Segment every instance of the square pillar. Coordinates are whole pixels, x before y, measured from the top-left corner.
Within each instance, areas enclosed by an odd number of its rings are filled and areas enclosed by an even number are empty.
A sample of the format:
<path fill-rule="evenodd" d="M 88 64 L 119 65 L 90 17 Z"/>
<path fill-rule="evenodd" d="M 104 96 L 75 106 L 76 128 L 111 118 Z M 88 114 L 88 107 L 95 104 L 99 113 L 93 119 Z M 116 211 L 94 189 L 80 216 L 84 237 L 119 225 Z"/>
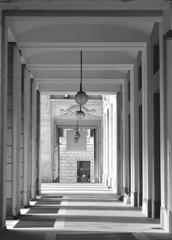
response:
<path fill-rule="evenodd" d="M 172 118 L 172 111 L 171 107 L 172 95 L 171 96 L 172 86 L 171 77 L 172 71 L 172 67 L 171 63 L 172 59 L 171 55 L 172 51 L 172 29 L 164 36 L 163 43 L 163 78 L 163 82 L 160 82 L 162 89 L 160 87 L 162 94 L 162 110 L 164 113 L 163 117 L 161 114 L 162 121 L 161 126 L 162 130 L 164 130 L 164 134 L 162 134 L 161 147 L 162 145 L 161 160 L 161 173 L 162 177 L 161 182 L 161 195 L 162 193 L 161 202 L 162 200 L 161 207 L 161 221 L 162 225 L 167 231 L 172 232 L 172 191 L 171 187 L 172 183 L 172 128 L 171 124 Z"/>
<path fill-rule="evenodd" d="M 23 172 L 23 202 L 24 206 L 28 206 L 29 204 L 30 195 L 29 184 L 29 167 L 30 149 L 30 90 L 31 92 L 30 85 L 30 74 L 26 68 L 25 67 L 24 80 L 24 153 Z"/>
<path fill-rule="evenodd" d="M 36 197 L 36 182 L 37 166 L 36 161 L 37 163 L 37 153 L 36 155 L 37 145 L 36 139 L 37 131 L 37 94 L 36 85 L 33 79 L 32 79 L 31 83 L 32 99 L 31 104 L 32 102 L 32 106 L 31 123 L 32 121 L 31 128 L 31 136 L 32 134 L 31 141 L 31 146 L 32 144 L 31 153 L 31 199 L 35 199 Z"/>
<path fill-rule="evenodd" d="M 113 114 L 113 110 L 111 100 L 109 100 L 109 106 L 108 110 L 109 116 L 108 133 L 109 141 L 108 139 L 109 147 L 108 145 L 109 159 L 108 157 L 109 165 L 109 171 L 108 186 L 111 187 L 112 187 L 113 170 L 113 157 L 112 150 L 113 152 L 112 146 L 113 142 L 112 144 L 113 138 L 113 118 L 112 120 Z"/>
<path fill-rule="evenodd" d="M 12 162 L 12 183 L 13 181 L 12 188 L 12 216 L 16 216 L 19 215 L 20 211 L 20 167 L 20 162 L 19 164 L 20 158 L 20 142 L 21 122 L 21 67 L 19 51 L 15 45 L 13 52 L 14 50 L 13 61 L 13 82 L 12 87 L 13 85 L 13 119 L 13 141 Z"/>
<path fill-rule="evenodd" d="M 128 192 L 129 190 L 129 144 L 128 139 L 129 141 L 128 134 L 128 97 L 127 92 L 128 94 L 127 87 L 127 81 L 124 81 L 122 85 L 122 113 L 123 131 L 123 192 Z"/>
<path fill-rule="evenodd" d="M 118 174 L 118 167 L 120 159 L 118 159 L 117 139 L 117 97 L 118 96 L 114 95 L 112 101 L 112 109 L 113 107 L 112 114 L 112 147 L 112 187 L 113 191 L 115 194 L 119 194 L 118 183 L 120 180 Z"/>
<path fill-rule="evenodd" d="M 138 192 L 138 162 L 137 158 L 138 140 L 138 128 L 139 130 L 138 122 L 137 103 L 137 78 L 138 74 L 137 71 L 137 67 L 135 66 L 134 68 L 130 70 L 130 90 L 131 94 L 130 101 L 131 102 L 130 106 L 131 126 L 131 205 L 136 207 L 137 206 Z"/>
<path fill-rule="evenodd" d="M 104 109 L 103 114 L 103 183 L 106 184 L 107 182 L 107 114 L 106 109 Z"/>
<path fill-rule="evenodd" d="M 143 78 L 142 87 L 142 102 L 143 130 L 143 203 L 142 210 L 145 215 L 145 216 L 150 217 L 152 216 L 152 205 L 151 201 L 152 193 L 152 162 L 153 158 L 151 154 L 152 148 L 152 137 L 151 139 L 152 133 L 152 127 L 151 116 L 152 106 L 150 90 L 151 90 L 151 81 L 149 81 L 149 77 L 151 76 L 150 71 L 151 71 L 150 66 L 151 68 L 150 60 L 148 57 L 148 53 L 150 52 L 150 48 L 149 44 L 145 44 L 145 47 L 143 48 L 142 55 L 142 80 Z"/>
<path fill-rule="evenodd" d="M 0 199 L 0 230 L 2 230 L 6 225 L 5 221 L 6 219 L 6 168 L 6 159 L 7 155 L 6 142 L 6 138 L 7 118 L 7 101 L 8 91 L 7 93 L 8 85 L 8 31 L 6 23 L 6 20 L 4 16 L 2 16 L 2 45 L 1 49 L 2 57 L 2 67 L 1 72 L 2 70 L 1 89 L 1 122 L 0 120 L 1 128 L 0 149 L 0 156 L 1 154 L 0 161 L 0 192 L 1 190 Z"/>

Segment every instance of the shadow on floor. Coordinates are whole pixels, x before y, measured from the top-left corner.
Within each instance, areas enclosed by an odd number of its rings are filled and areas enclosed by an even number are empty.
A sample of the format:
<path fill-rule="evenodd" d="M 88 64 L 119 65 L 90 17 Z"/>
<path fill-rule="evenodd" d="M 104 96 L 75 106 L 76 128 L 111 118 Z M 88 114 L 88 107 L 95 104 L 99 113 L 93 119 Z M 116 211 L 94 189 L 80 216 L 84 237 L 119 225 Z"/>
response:
<path fill-rule="evenodd" d="M 40 198 L 42 199 L 38 199 L 35 205 L 31 207 L 27 213 L 28 214 L 22 215 L 21 215 L 18 222 L 14 227 L 15 228 L 53 228 L 55 223 L 61 201 L 61 199 L 59 202 L 59 199 L 52 199 L 46 198 L 48 199 L 44 199 Z M 55 206 L 52 206 L 52 204 L 56 204 Z M 56 205 L 59 205 L 58 208 Z"/>
<path fill-rule="evenodd" d="M 121 206 L 123 207 L 118 206 L 120 207 L 116 206 L 81 206 L 69 205 L 71 206 L 67 206 L 67 207 L 68 210 L 87 210 L 102 211 L 137 211 L 138 213 L 138 208 L 130 207 Z M 61 209 L 66 208 L 66 207 L 66 206 L 60 206 Z"/>
<path fill-rule="evenodd" d="M 123 216 L 95 216 L 74 215 L 68 216 L 70 215 L 67 215 L 63 217 L 65 217 L 65 221 L 68 222 L 99 222 L 120 223 L 134 223 L 139 224 L 137 223 L 146 224 L 152 224 L 152 219 L 140 217 L 129 216 L 131 217 Z M 57 219 L 58 221 L 58 216 Z M 157 224 L 159 224 L 158 222 Z"/>
<path fill-rule="evenodd" d="M 56 235 L 56 240 L 89 240 L 87 239 L 92 240 L 136 240 L 136 239 L 133 235 L 132 233 L 120 233 L 104 234 L 96 234 L 92 233 L 94 234 L 78 234 L 62 235 Z"/>
<path fill-rule="evenodd" d="M 1 235 L 0 233 L 0 239 L 3 240 L 43 240 L 44 238 L 45 233 L 42 231 L 30 231 L 22 230 L 18 231 L 14 230 L 8 230 L 4 231 Z"/>

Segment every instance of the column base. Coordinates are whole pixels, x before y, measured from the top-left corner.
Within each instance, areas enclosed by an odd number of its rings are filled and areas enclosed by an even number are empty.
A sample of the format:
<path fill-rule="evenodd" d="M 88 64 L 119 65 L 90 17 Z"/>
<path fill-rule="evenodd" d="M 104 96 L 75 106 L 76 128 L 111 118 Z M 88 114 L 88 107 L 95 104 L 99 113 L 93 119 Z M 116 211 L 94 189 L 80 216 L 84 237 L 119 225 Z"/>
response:
<path fill-rule="evenodd" d="M 138 206 L 137 200 L 138 196 L 138 193 L 137 192 L 133 192 L 132 190 L 131 195 L 131 206 L 136 207 Z"/>
<path fill-rule="evenodd" d="M 170 210 L 166 208 L 161 207 L 160 217 L 161 223 L 162 226 L 164 230 L 169 231 L 167 232 L 172 233 L 172 210 Z"/>
<path fill-rule="evenodd" d="M 160 208 L 161 202 L 159 201 L 152 200 L 152 218 L 157 219 L 155 218 L 160 218 Z"/>
<path fill-rule="evenodd" d="M 108 184 L 108 176 L 104 174 L 102 178 L 102 182 L 107 186 Z"/>
<path fill-rule="evenodd" d="M 127 187 L 123 187 L 123 195 L 125 193 L 129 193 L 129 189 Z"/>
<path fill-rule="evenodd" d="M 109 185 L 107 186 L 111 188 L 112 186 L 112 177 L 108 177 L 107 182 L 109 183 L 106 185 Z"/>
<path fill-rule="evenodd" d="M 6 231 L 6 226 L 5 226 L 1 228 L 0 231 L 1 234 Z"/>
<path fill-rule="evenodd" d="M 112 190 L 114 194 L 118 194 L 117 183 L 117 182 L 113 177 L 111 181 L 112 181 Z"/>
<path fill-rule="evenodd" d="M 12 199 L 10 198 L 11 199 L 6 199 L 6 216 L 8 217 L 12 216 Z"/>
<path fill-rule="evenodd" d="M 151 199 L 149 199 L 143 198 L 142 211 L 145 216 L 151 218 L 152 216 L 152 206 Z"/>

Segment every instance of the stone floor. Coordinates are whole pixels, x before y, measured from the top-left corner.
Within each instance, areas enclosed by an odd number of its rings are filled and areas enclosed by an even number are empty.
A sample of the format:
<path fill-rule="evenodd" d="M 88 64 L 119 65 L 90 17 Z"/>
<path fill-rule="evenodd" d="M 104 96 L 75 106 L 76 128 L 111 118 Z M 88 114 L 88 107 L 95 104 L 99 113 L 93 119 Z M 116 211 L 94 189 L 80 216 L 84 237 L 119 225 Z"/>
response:
<path fill-rule="evenodd" d="M 140 210 L 117 200 L 117 196 L 108 188 L 101 184 L 58 184 L 55 183 L 51 184 L 42 184 L 42 195 L 36 201 L 32 201 L 29 209 L 21 209 L 21 217 L 17 220 L 7 220 L 7 230 L 0 235 L 0 240 L 8 240 L 10 239 L 25 240 L 80 240 L 78 239 L 87 240 L 137 240 L 172 240 L 172 236 L 167 233 L 162 229 L 158 220 L 149 219 L 144 217 Z"/>

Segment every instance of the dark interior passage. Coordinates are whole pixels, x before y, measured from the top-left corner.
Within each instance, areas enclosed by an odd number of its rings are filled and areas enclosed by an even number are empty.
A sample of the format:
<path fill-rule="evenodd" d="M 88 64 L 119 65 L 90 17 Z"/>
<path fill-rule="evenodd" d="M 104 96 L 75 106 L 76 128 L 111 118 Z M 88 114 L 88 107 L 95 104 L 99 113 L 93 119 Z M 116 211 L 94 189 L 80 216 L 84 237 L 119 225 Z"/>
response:
<path fill-rule="evenodd" d="M 90 182 L 90 161 L 77 161 L 77 182 Z"/>

